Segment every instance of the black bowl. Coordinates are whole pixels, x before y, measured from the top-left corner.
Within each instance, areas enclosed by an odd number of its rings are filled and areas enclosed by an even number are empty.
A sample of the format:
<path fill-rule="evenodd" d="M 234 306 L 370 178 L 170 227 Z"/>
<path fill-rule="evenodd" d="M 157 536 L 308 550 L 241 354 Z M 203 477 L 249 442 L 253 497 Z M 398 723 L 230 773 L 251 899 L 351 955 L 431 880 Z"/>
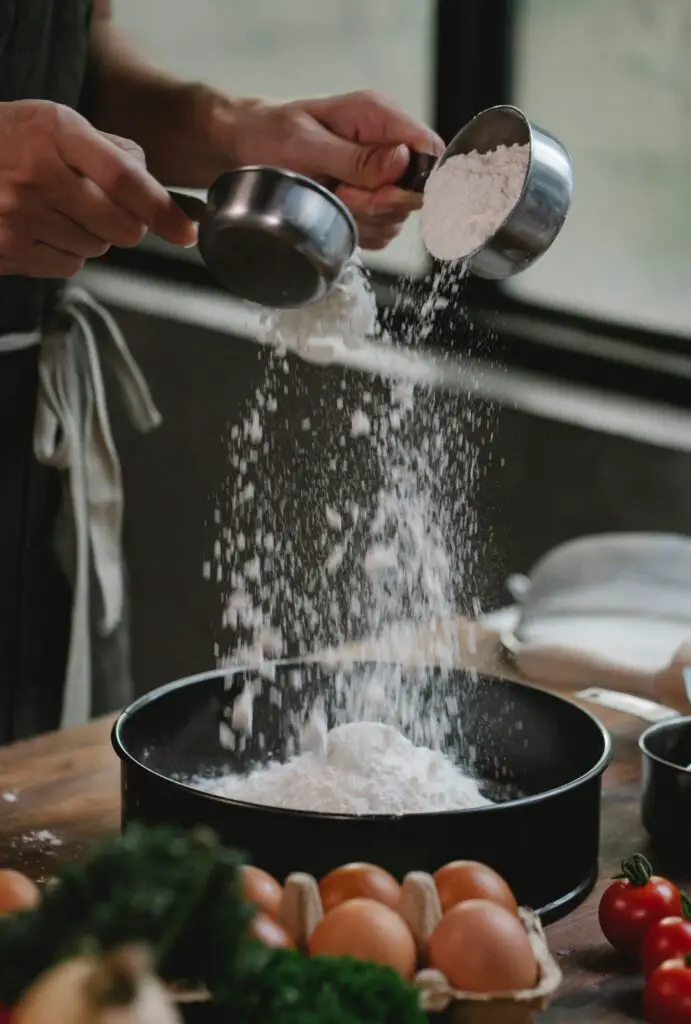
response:
<path fill-rule="evenodd" d="M 639 740 L 642 757 L 643 788 L 642 793 L 642 816 L 644 827 L 650 836 L 657 851 L 670 860 L 688 860 L 691 850 L 691 717 L 674 717 L 655 724 L 644 731 Z"/>
<path fill-rule="evenodd" d="M 285 709 L 301 707 L 309 693 L 327 697 L 327 718 L 334 713 L 333 665 L 279 662 L 276 680 L 285 704 L 280 710 L 266 691 L 254 701 L 254 734 L 241 754 L 222 748 L 218 728 L 230 699 L 253 673 L 246 669 L 208 673 L 168 684 L 142 697 L 121 714 L 112 732 L 113 745 L 122 762 L 122 824 L 135 819 L 149 824 L 174 823 L 187 828 L 201 823 L 213 827 L 226 842 L 247 852 L 253 862 L 281 879 L 294 870 L 307 871 L 318 877 L 349 860 L 378 863 L 400 878 L 410 870 L 433 871 L 448 861 L 464 857 L 488 863 L 507 879 L 520 903 L 536 908 L 546 922 L 564 915 L 587 895 L 597 879 L 601 776 L 611 757 L 610 735 L 596 719 L 576 705 L 539 689 L 495 678 L 473 678 L 459 670 L 447 681 L 463 710 L 462 727 L 448 739 L 447 753 L 479 780 L 481 790 L 498 802 L 476 809 L 397 816 L 320 814 L 248 804 L 216 796 L 185 783 L 192 776 L 245 770 L 270 758 L 285 759 L 289 735 Z M 300 693 L 290 683 L 290 673 L 301 673 Z M 376 671 L 375 665 L 358 665 L 360 674 Z M 263 748 L 256 737 L 261 730 L 266 740 Z"/>

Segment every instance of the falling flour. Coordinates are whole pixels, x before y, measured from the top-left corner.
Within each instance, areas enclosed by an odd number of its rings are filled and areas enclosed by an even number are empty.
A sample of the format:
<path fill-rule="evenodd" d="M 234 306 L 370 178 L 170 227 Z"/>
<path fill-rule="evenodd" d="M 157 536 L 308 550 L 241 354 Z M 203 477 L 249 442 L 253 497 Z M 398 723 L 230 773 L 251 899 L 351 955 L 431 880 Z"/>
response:
<path fill-rule="evenodd" d="M 338 361 L 339 350 L 360 347 L 377 333 L 377 315 L 375 299 L 358 255 L 347 263 L 336 282 L 324 298 L 307 306 L 292 310 L 268 311 L 261 320 L 261 340 L 270 344 L 280 353 L 293 350 L 305 361 L 328 365 Z"/>
<path fill-rule="evenodd" d="M 224 631 L 215 650 L 219 666 L 245 664 L 259 673 L 237 698 L 229 721 L 222 724 L 222 745 L 241 752 L 249 735 L 262 748 L 261 722 L 254 706 L 258 694 L 284 710 L 286 734 L 303 734 L 298 754 L 285 763 L 272 763 L 248 776 L 230 775 L 212 783 L 217 793 L 248 801 L 331 813 L 409 813 L 477 806 L 489 802 L 445 754 L 458 734 L 460 710 L 447 670 L 456 663 L 457 634 L 453 626 L 459 592 L 469 602 L 474 578 L 476 517 L 470 500 L 476 481 L 477 457 L 473 442 L 465 436 L 471 413 L 464 397 L 445 399 L 433 389 L 394 378 L 324 373 L 323 384 L 305 386 L 301 361 L 334 365 L 345 350 L 363 349 L 372 337 L 390 345 L 389 333 L 379 324 L 374 296 L 359 259 L 353 260 L 330 297 L 303 310 L 266 314 L 261 340 L 271 345 L 265 378 L 242 418 L 228 430 L 229 475 L 214 512 L 215 534 L 213 557 L 203 564 L 203 575 L 222 590 Z M 274 659 L 280 655 L 300 656 L 375 635 L 383 659 L 391 662 L 366 679 L 359 667 L 334 673 L 332 719 L 336 727 L 320 745 L 306 742 L 304 720 L 315 721 L 306 698 L 298 711 L 284 709 L 285 676 L 276 678 Z M 421 304 L 415 302 L 403 342 L 413 345 L 430 334 L 458 282 L 439 275 Z M 426 623 L 436 623 L 433 659 L 440 670 L 418 667 L 416 676 L 403 672 L 400 662 L 420 656 L 415 630 Z M 449 481 L 461 483 L 460 495 L 451 505 L 445 491 Z M 440 409 L 441 400 L 452 402 L 445 416 Z"/>
<path fill-rule="evenodd" d="M 491 803 L 480 792 L 475 781 L 463 773 L 441 752 L 414 745 L 395 728 L 381 723 L 359 722 L 343 724 L 330 731 L 321 743 L 318 728 L 312 745 L 317 749 L 305 751 L 284 763 L 271 763 L 246 775 L 230 774 L 212 782 L 196 782 L 199 786 L 227 798 L 269 806 L 324 813 L 355 815 L 379 814 L 396 815 L 470 809 Z"/>
<path fill-rule="evenodd" d="M 427 249 L 437 259 L 449 261 L 463 259 L 479 248 L 500 228 L 521 195 L 530 161 L 530 147 L 526 145 L 502 146 L 484 153 L 475 151 L 450 157 L 429 176 L 424 192 L 421 219 L 422 238 Z"/>

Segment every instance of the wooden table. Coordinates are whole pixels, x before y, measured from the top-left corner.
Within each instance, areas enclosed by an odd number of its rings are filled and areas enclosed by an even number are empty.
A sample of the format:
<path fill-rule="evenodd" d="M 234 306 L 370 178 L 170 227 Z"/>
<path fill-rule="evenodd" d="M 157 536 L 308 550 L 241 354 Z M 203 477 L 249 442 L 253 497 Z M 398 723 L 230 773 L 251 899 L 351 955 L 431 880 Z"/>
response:
<path fill-rule="evenodd" d="M 115 832 L 119 824 L 119 767 L 108 738 L 112 720 L 100 720 L 89 725 L 0 749 L 0 864 L 14 866 L 40 879 L 49 876 L 60 861 L 80 856 L 92 840 Z M 605 778 L 601 874 L 604 880 L 583 907 L 548 929 L 550 944 L 563 968 L 565 979 L 561 994 L 542 1019 L 546 1024 L 611 1024 L 639 1019 L 640 980 L 625 972 L 602 939 L 597 922 L 597 898 L 623 856 L 647 847 L 639 820 L 639 761 L 636 741 L 642 727 L 640 720 L 606 709 L 597 709 L 597 714 L 613 732 L 615 759 Z"/>

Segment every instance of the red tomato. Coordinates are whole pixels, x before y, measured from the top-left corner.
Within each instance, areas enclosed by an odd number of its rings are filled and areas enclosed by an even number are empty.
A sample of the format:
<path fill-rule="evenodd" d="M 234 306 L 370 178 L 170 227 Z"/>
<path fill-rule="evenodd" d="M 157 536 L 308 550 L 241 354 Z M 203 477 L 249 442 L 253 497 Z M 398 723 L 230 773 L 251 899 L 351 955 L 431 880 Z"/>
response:
<path fill-rule="evenodd" d="M 644 1019 L 652 1024 L 689 1024 L 691 1020 L 691 960 L 687 959 L 668 960 L 654 970 L 647 981 L 644 994 Z"/>
<path fill-rule="evenodd" d="M 615 879 L 602 896 L 599 907 L 599 922 L 605 936 L 616 949 L 628 955 L 638 955 L 645 935 L 650 927 L 665 917 L 681 916 L 682 910 L 680 889 L 667 879 L 653 875 L 650 865 L 642 855 L 636 854 L 622 863 L 622 877 Z"/>
<path fill-rule="evenodd" d="M 648 977 L 656 968 L 666 961 L 685 957 L 691 953 L 691 905 L 686 897 L 682 893 L 683 917 L 666 917 L 652 926 L 645 935 L 641 949 L 641 963 L 644 975 Z"/>
<path fill-rule="evenodd" d="M 12 1011 L 6 1007 L 0 1004 L 0 1024 L 11 1024 Z"/>

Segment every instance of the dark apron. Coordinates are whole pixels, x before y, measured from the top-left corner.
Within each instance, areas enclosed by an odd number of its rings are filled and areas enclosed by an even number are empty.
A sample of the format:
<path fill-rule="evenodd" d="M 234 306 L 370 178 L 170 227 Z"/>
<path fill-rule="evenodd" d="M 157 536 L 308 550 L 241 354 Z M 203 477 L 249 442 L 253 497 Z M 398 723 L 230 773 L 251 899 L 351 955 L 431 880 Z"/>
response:
<path fill-rule="evenodd" d="M 65 474 L 38 464 L 33 455 L 32 439 L 36 404 L 39 346 L 0 354 L 0 744 L 55 728 L 60 724 L 71 618 L 71 586 L 55 551 L 55 529 Z M 92 0 L 0 0 L 0 100 L 45 99 L 80 108 L 87 70 L 88 45 Z M 91 713 L 102 714 L 124 703 L 131 695 L 126 614 L 120 626 L 106 638 L 93 631 Z M 16 277 L 0 277 L 0 350 L 2 335 L 42 330 L 49 324 L 60 286 L 56 283 Z"/>

